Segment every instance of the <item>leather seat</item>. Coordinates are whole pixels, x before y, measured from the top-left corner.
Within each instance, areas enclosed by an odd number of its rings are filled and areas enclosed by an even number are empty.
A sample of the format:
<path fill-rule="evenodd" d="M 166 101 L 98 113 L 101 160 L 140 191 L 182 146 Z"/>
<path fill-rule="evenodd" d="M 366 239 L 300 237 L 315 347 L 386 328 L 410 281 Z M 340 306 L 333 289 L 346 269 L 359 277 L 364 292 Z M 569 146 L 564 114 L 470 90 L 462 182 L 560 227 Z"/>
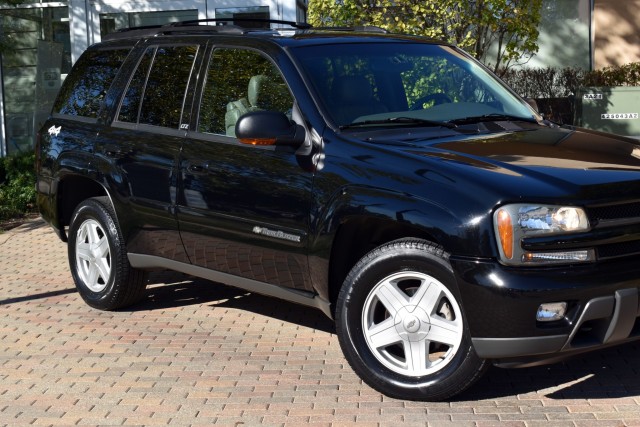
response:
<path fill-rule="evenodd" d="M 250 105 L 246 98 L 242 98 L 236 101 L 232 101 L 227 104 L 227 111 L 225 114 L 225 127 L 227 136 L 235 136 L 235 125 L 240 116 L 244 114 L 249 111 Z"/>

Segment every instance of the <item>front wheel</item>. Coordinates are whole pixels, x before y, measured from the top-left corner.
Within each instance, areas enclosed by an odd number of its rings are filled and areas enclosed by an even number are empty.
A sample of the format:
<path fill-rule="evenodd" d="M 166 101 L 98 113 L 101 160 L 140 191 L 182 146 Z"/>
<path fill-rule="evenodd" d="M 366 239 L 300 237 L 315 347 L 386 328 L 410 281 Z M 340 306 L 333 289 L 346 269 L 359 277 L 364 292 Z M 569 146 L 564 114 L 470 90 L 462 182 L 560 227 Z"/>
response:
<path fill-rule="evenodd" d="M 146 285 L 146 273 L 131 267 L 127 258 L 124 242 L 115 214 L 107 198 L 94 198 L 83 201 L 76 209 L 73 215 L 69 230 L 68 253 L 71 272 L 79 293 L 88 305 L 103 310 L 114 310 L 134 303 L 141 297 Z"/>
<path fill-rule="evenodd" d="M 381 246 L 364 256 L 353 268 L 345 280 L 337 301 L 336 324 L 339 341 L 349 363 L 366 383 L 388 396 L 412 400 L 443 400 L 461 392 L 477 380 L 486 369 L 486 362 L 478 357 L 473 348 L 446 253 L 437 246 L 423 240 L 399 240 Z"/>

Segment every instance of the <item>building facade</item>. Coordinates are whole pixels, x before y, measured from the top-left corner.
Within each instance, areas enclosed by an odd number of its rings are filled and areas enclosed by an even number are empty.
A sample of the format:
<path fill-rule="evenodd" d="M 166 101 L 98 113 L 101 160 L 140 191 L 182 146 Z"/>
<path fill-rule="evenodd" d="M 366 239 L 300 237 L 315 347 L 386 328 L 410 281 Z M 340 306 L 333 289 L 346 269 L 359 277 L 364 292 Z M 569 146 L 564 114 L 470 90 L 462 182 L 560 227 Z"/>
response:
<path fill-rule="evenodd" d="M 613 65 L 620 65 L 640 61 L 640 0 L 595 0 L 593 12 L 593 33 L 594 55 L 593 60 L 594 68 L 598 69 Z"/>
<path fill-rule="evenodd" d="M 526 64 L 527 67 L 576 67 L 584 69 L 597 69 L 640 61 L 640 0 L 544 0 L 538 42 L 540 49 L 537 55 Z"/>
<path fill-rule="evenodd" d="M 88 46 L 101 40 L 103 35 L 128 27 L 162 24 L 175 21 L 214 18 L 266 18 L 293 21 L 306 21 L 307 0 L 139 0 L 135 1 L 117 0 L 72 0 L 52 2 L 37 2 L 26 0 L 24 4 L 17 6 L 0 6 L 0 32 L 2 36 L 0 74 L 0 157 L 16 153 L 32 150 L 36 130 L 48 115 L 61 83 L 75 61 Z"/>

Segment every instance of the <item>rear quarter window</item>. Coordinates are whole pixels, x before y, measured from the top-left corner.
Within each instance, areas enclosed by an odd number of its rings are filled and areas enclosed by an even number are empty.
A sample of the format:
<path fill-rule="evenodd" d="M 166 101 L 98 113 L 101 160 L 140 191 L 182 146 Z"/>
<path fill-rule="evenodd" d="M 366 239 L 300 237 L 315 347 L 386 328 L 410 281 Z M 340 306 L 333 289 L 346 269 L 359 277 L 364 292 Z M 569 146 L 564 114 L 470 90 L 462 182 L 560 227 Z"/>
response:
<path fill-rule="evenodd" d="M 118 49 L 87 51 L 79 58 L 72 71 L 65 81 L 59 93 L 53 108 L 53 113 L 91 118 L 97 118 L 103 101 L 110 86 L 131 49 L 125 49 Z"/>

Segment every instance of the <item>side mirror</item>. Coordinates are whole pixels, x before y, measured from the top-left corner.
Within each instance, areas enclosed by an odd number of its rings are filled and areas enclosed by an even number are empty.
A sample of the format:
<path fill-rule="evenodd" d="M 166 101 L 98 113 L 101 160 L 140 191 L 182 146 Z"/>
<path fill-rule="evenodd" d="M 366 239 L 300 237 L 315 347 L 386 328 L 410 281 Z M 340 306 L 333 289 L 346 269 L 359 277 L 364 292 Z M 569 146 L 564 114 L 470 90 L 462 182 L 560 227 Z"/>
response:
<path fill-rule="evenodd" d="M 235 133 L 240 142 L 245 144 L 267 146 L 271 145 L 286 146 L 297 148 L 301 146 L 305 140 L 305 129 L 301 126 L 289 120 L 285 114 L 273 111 L 256 111 L 244 114 L 238 120 L 235 126 Z"/>

